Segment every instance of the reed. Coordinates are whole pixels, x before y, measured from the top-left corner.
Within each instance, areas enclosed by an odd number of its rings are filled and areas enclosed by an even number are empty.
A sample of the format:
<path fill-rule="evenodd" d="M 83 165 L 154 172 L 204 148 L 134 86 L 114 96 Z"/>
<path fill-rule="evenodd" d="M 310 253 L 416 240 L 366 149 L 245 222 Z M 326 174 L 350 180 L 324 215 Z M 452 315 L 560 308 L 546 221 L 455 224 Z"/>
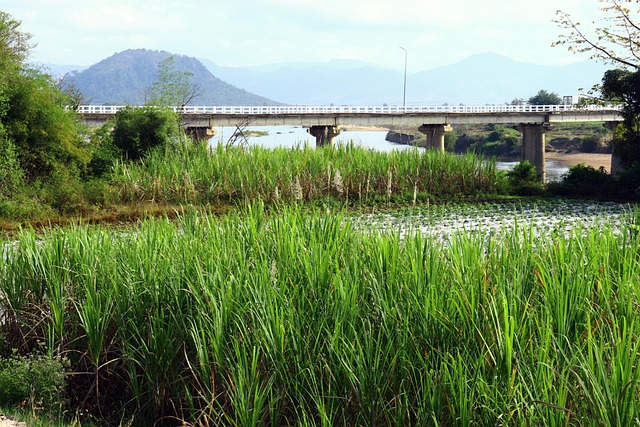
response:
<path fill-rule="evenodd" d="M 174 222 L 157 218 L 143 222 L 134 230 L 116 233 L 89 226 L 49 230 L 42 238 L 25 229 L 0 266 L 2 330 L 6 345 L 27 353 L 43 341 L 50 353 L 67 357 L 73 368 L 68 380 L 74 403 L 101 410 L 104 417 L 133 420 L 136 425 L 184 420 L 198 425 L 633 425 L 639 421 L 640 399 L 638 386 L 640 246 L 633 213 L 613 228 L 604 221 L 599 227 L 542 235 L 522 225 L 488 238 L 475 234 L 457 234 L 443 241 L 413 232 L 365 232 L 341 213 L 303 212 L 299 206 L 266 212 L 263 204 L 250 204 L 246 210 L 221 218 L 189 212 Z M 344 180 L 350 168 L 339 165 Z"/>
<path fill-rule="evenodd" d="M 461 156 L 431 151 L 404 150 L 388 153 L 371 151 L 349 144 L 334 149 L 330 147 L 315 149 L 305 145 L 292 148 L 226 147 L 220 144 L 215 147 L 188 144 L 177 147 L 169 147 L 153 152 L 142 164 L 116 163 L 113 180 L 122 201 L 150 200 L 164 202 L 188 204 L 239 201 L 315 201 L 330 198 L 354 202 L 367 202 L 381 198 L 407 201 L 416 200 L 469 197 L 500 194 L 506 188 L 503 175 L 498 172 L 494 161 L 483 159 L 472 154 Z"/>

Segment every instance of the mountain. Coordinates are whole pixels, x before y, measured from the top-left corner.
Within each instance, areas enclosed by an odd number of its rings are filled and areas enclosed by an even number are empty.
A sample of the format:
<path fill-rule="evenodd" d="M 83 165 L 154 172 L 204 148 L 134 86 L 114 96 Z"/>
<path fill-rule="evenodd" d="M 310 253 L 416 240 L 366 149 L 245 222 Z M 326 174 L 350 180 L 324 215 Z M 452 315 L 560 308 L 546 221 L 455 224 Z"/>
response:
<path fill-rule="evenodd" d="M 462 103 L 470 105 L 501 104 L 517 98 L 527 99 L 542 89 L 562 95 L 577 95 L 580 89 L 589 89 L 595 84 L 600 82 L 606 69 L 604 65 L 591 61 L 585 61 L 563 66 L 546 66 L 516 61 L 507 57 L 490 53 L 485 53 L 472 56 L 453 64 L 414 74 L 409 78 L 407 98 L 414 104 L 439 104 L 444 103 L 455 104 Z"/>
<path fill-rule="evenodd" d="M 61 65 L 53 64 L 35 63 L 33 64 L 37 69 L 41 69 L 51 75 L 55 77 L 63 77 L 68 74 L 74 72 L 78 72 L 83 70 L 87 68 L 86 66 L 78 65 Z"/>
<path fill-rule="evenodd" d="M 485 53 L 471 56 L 456 63 L 410 74 L 407 79 L 407 105 L 474 104 L 503 104 L 517 98 L 527 99 L 542 89 L 564 95 L 577 95 L 580 88 L 589 89 L 601 80 L 606 67 L 590 60 L 563 66 L 546 66 L 516 61 L 507 57 L 491 53 Z M 336 60 L 324 63 L 293 63 L 251 67 L 221 67 L 208 60 L 201 60 L 216 76 L 230 83 L 289 104 L 316 105 L 364 105 L 401 104 L 404 90 L 402 73 L 382 68 L 361 61 Z"/>
<path fill-rule="evenodd" d="M 404 90 L 403 73 L 360 61 L 342 59 L 316 63 L 290 63 L 243 67 L 223 67 L 210 60 L 174 55 L 176 69 L 190 71 L 196 83 L 205 90 L 203 95 L 194 101 L 193 105 L 275 105 L 277 100 L 283 103 L 297 105 L 401 105 Z M 406 93 L 407 105 L 440 105 L 446 103 L 453 105 L 504 104 L 516 98 L 528 99 L 542 89 L 563 95 L 577 95 L 580 88 L 589 89 L 601 80 L 606 67 L 593 61 L 585 61 L 562 66 L 546 66 L 517 61 L 491 52 L 471 56 L 453 64 L 408 74 Z M 82 71 L 67 76 L 95 104 L 138 104 L 143 102 L 144 92 L 156 78 L 158 64 L 170 55 L 166 52 L 137 49 L 118 53 Z M 48 66 L 52 69 L 64 70 L 66 66 Z"/>
<path fill-rule="evenodd" d="M 173 56 L 176 70 L 185 71 L 192 73 L 191 81 L 202 90 L 202 94 L 192 101 L 190 105 L 277 105 L 277 102 L 236 87 L 217 78 L 197 59 L 180 55 L 173 55 L 167 52 L 142 49 L 135 49 L 117 53 L 82 71 L 72 73 L 65 78 L 78 88 L 92 104 L 105 104 L 120 105 L 124 104 L 139 105 L 144 103 L 145 92 L 157 79 L 158 65 L 168 57 Z"/>
<path fill-rule="evenodd" d="M 346 60 L 334 60 L 323 63 L 289 63 L 250 67 L 221 67 L 210 61 L 201 60 L 211 71 L 222 79 L 250 91 L 258 91 L 268 97 L 273 97 L 285 103 L 305 105 L 381 105 L 397 98 L 397 93 L 402 91 L 403 83 L 403 76 L 392 70 L 385 69 L 362 61 Z"/>

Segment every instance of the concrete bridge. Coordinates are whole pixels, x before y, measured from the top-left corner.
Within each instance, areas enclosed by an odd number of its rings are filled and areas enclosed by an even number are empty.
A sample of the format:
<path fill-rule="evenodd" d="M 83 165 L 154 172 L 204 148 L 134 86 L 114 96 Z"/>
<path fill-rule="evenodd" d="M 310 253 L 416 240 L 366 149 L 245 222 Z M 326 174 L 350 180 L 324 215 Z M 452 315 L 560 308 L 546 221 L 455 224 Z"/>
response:
<path fill-rule="evenodd" d="M 444 151 L 444 134 L 452 130 L 451 125 L 468 124 L 499 124 L 512 125 L 523 134 L 522 157 L 535 165 L 539 174 L 544 178 L 545 172 L 545 134 L 555 123 L 578 122 L 604 122 L 608 127 L 622 120 L 619 107 L 605 106 L 591 106 L 579 108 L 574 105 L 499 105 L 495 106 L 279 106 L 189 106 L 173 109 L 182 115 L 184 128 L 197 138 L 202 139 L 214 135 L 216 126 L 304 126 L 316 140 L 316 146 L 332 145 L 334 136 L 339 135 L 341 126 L 413 126 L 426 135 L 426 148 Z M 82 105 L 78 110 L 85 123 L 91 126 L 101 126 L 124 106 L 104 106 Z M 617 167 L 612 160 L 612 174 Z"/>

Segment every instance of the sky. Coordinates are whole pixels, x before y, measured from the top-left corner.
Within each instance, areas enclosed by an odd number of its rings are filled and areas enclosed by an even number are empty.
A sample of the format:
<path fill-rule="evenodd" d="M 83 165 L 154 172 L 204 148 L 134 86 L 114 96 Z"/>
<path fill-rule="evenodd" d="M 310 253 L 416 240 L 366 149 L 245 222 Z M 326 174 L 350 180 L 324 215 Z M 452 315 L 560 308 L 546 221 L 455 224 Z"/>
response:
<path fill-rule="evenodd" d="M 33 35 L 31 41 L 37 45 L 31 52 L 30 61 L 47 64 L 88 66 L 126 49 L 143 48 L 208 59 L 221 66 L 248 66 L 295 62 L 324 62 L 334 59 L 353 59 L 400 71 L 404 69 L 406 55 L 408 74 L 454 63 L 474 54 L 492 52 L 521 61 L 545 65 L 559 65 L 586 60 L 586 56 L 569 53 L 565 47 L 550 47 L 562 31 L 553 21 L 559 8 L 587 26 L 601 17 L 598 0 L 99 0 L 0 0 L 0 9 L 22 22 L 21 30 Z"/>

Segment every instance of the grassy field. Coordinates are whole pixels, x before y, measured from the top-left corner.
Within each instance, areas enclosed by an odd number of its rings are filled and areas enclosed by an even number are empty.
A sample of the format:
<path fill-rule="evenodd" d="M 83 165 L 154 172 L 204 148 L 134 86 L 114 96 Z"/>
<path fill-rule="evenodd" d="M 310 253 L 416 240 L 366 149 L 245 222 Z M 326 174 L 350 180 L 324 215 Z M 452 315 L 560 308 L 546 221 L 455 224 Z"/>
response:
<path fill-rule="evenodd" d="M 323 210 L 310 213 L 295 207 L 267 213 L 261 204 L 252 204 L 241 212 L 221 218 L 188 212 L 175 221 L 156 219 L 143 222 L 133 230 L 118 233 L 97 227 L 75 227 L 52 230 L 41 236 L 26 230 L 6 248 L 0 269 L 2 324 L 5 345 L 24 352 L 40 348 L 50 358 L 63 357 L 69 364 L 67 399 L 102 419 L 136 425 L 177 424 L 179 419 L 200 425 L 617 425 L 638 424 L 640 401 L 638 392 L 640 247 L 637 211 L 608 226 L 606 219 L 595 228 L 579 227 L 566 234 L 541 234 L 524 225 L 493 237 L 456 233 L 443 240 L 412 233 L 366 231 L 341 214 Z"/>
<path fill-rule="evenodd" d="M 507 196 L 509 190 L 505 173 L 497 170 L 495 161 L 474 155 L 457 156 L 452 154 L 414 151 L 374 152 L 348 144 L 337 149 L 326 148 L 316 149 L 306 145 L 290 148 L 239 147 L 218 145 L 214 147 L 188 142 L 157 149 L 141 162 L 116 161 L 112 171 L 103 177 L 85 182 L 71 181 L 18 195 L 10 199 L 0 199 L 0 235 L 12 235 L 22 226 L 62 225 L 80 222 L 117 226 L 153 216 L 174 216 L 188 207 L 196 207 L 204 212 L 224 212 L 253 201 L 262 201 L 271 206 L 290 203 L 305 203 L 318 206 L 374 206 L 409 205 L 429 201 L 474 200 Z"/>

